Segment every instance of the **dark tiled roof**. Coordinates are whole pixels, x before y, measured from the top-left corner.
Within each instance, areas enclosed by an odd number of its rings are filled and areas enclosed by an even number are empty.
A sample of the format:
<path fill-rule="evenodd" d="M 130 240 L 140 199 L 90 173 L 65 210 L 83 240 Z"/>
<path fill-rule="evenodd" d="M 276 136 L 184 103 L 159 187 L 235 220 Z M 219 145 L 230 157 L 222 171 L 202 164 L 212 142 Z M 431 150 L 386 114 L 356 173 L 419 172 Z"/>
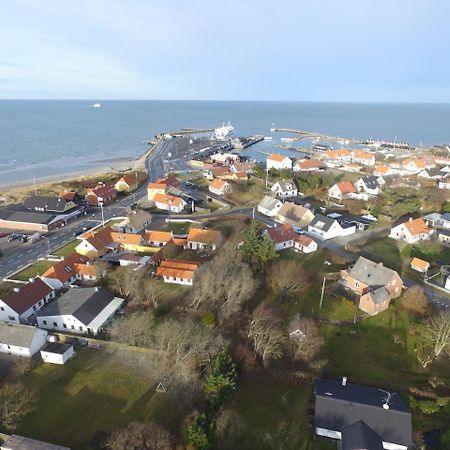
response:
<path fill-rule="evenodd" d="M 342 429 L 341 444 L 341 450 L 383 450 L 383 442 L 380 436 L 363 421 L 359 421 Z"/>
<path fill-rule="evenodd" d="M 315 426 L 322 428 L 341 432 L 346 427 L 362 420 L 380 436 L 384 442 L 391 442 L 409 447 L 412 443 L 412 434 L 411 415 L 399 394 L 393 392 L 389 404 L 389 409 L 385 409 L 383 405 L 386 401 L 388 394 L 379 389 L 350 384 L 344 385 L 337 381 L 319 379 L 315 385 Z"/>
<path fill-rule="evenodd" d="M 102 288 L 73 288 L 63 295 L 59 297 L 36 314 L 38 316 L 47 316 L 72 315 L 85 325 L 87 325 L 100 314 L 101 311 L 115 298 L 113 294 Z"/>
<path fill-rule="evenodd" d="M 24 201 L 24 207 L 30 210 L 35 210 L 52 212 L 59 213 L 64 213 L 68 202 L 65 198 L 54 196 L 31 196 Z"/>
<path fill-rule="evenodd" d="M 354 265 L 348 272 L 350 276 L 368 286 L 379 287 L 388 285 L 392 278 L 396 273 L 395 271 L 361 256 L 360 256 Z"/>
<path fill-rule="evenodd" d="M 317 214 L 314 218 L 310 224 L 311 227 L 317 228 L 325 232 L 329 230 L 334 223 L 335 219 L 321 214 Z"/>
<path fill-rule="evenodd" d="M 363 177 L 362 179 L 367 188 L 371 189 L 375 189 L 379 187 L 378 182 L 378 178 L 375 176 L 365 176 L 367 177 Z"/>

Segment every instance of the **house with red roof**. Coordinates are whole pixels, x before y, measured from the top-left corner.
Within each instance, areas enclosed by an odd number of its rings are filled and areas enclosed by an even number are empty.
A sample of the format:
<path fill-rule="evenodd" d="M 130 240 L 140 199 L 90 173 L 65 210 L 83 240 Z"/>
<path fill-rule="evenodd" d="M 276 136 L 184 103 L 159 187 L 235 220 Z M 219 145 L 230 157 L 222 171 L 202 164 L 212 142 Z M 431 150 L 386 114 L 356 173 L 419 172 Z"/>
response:
<path fill-rule="evenodd" d="M 131 192 L 137 189 L 138 185 L 138 183 L 137 174 L 126 174 L 119 179 L 114 186 L 117 192 Z"/>
<path fill-rule="evenodd" d="M 162 278 L 164 282 L 169 283 L 173 283 L 187 285 L 192 285 L 195 272 L 198 268 L 199 264 L 195 262 L 182 260 L 168 259 L 170 260 L 163 260 L 159 266 L 156 271 L 156 276 Z"/>
<path fill-rule="evenodd" d="M 283 224 L 281 225 L 276 225 L 266 230 L 267 234 L 274 243 L 277 251 L 294 247 L 294 241 L 297 235 L 293 228 L 291 224 Z"/>
<path fill-rule="evenodd" d="M 409 244 L 411 244 L 420 241 L 429 240 L 434 230 L 428 227 L 426 223 L 423 218 L 413 219 L 411 216 L 408 220 L 403 221 L 392 227 L 389 236 L 390 237 L 397 240 L 401 240 Z"/>
<path fill-rule="evenodd" d="M 351 153 L 352 158 L 352 162 L 360 164 L 366 166 L 374 166 L 375 164 L 375 154 L 373 153 L 361 150 L 353 150 Z"/>
<path fill-rule="evenodd" d="M 294 250 L 298 252 L 306 253 L 310 253 L 316 251 L 318 247 L 318 245 L 316 241 L 315 241 L 310 237 L 303 234 L 295 237 L 294 242 Z"/>
<path fill-rule="evenodd" d="M 0 300 L 0 321 L 7 322 L 24 323 L 28 323 L 28 319 L 33 316 L 36 312 L 49 302 L 55 295 L 55 289 L 39 277 L 29 279 L 31 280 L 28 283 L 15 287 L 11 293 Z"/>
<path fill-rule="evenodd" d="M 76 267 L 77 264 L 86 264 L 91 260 L 86 256 L 74 252 L 61 261 L 57 263 L 41 275 L 43 281 L 55 289 L 60 289 L 65 288 L 80 280 L 81 278 L 79 271 Z"/>
<path fill-rule="evenodd" d="M 231 191 L 231 187 L 229 183 L 227 181 L 219 179 L 220 178 L 215 178 L 210 182 L 208 190 L 213 193 L 221 196 Z"/>
<path fill-rule="evenodd" d="M 325 165 L 322 161 L 318 160 L 308 159 L 302 159 L 296 161 L 292 169 L 296 172 L 316 172 L 323 171 L 325 166 Z"/>
<path fill-rule="evenodd" d="M 100 204 L 107 205 L 111 204 L 115 201 L 117 197 L 117 193 L 116 189 L 112 186 L 108 184 L 103 184 L 98 185 L 94 188 L 87 191 L 87 193 L 85 197 L 88 204 L 92 206 L 100 206 Z"/>
<path fill-rule="evenodd" d="M 292 160 L 287 156 L 273 153 L 267 157 L 267 161 L 266 164 L 267 170 L 274 169 L 280 170 L 283 169 L 292 169 Z"/>
<path fill-rule="evenodd" d="M 341 200 L 348 196 L 350 194 L 355 194 L 356 190 L 352 183 L 348 181 L 344 181 L 334 184 L 328 191 L 328 196 L 331 198 Z"/>

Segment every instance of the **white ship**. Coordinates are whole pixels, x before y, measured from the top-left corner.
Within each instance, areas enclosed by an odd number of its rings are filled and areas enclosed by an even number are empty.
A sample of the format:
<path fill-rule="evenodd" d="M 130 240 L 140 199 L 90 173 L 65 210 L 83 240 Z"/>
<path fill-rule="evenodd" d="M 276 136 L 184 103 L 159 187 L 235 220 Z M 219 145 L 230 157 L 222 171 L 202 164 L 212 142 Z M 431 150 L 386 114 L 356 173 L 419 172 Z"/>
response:
<path fill-rule="evenodd" d="M 228 124 L 223 123 L 221 127 L 215 129 L 211 137 L 214 140 L 224 141 L 229 140 L 233 138 L 233 132 L 234 128 L 229 121 Z"/>
<path fill-rule="evenodd" d="M 95 103 L 93 106 L 93 108 L 100 108 L 101 106 L 101 104 L 99 103 Z"/>

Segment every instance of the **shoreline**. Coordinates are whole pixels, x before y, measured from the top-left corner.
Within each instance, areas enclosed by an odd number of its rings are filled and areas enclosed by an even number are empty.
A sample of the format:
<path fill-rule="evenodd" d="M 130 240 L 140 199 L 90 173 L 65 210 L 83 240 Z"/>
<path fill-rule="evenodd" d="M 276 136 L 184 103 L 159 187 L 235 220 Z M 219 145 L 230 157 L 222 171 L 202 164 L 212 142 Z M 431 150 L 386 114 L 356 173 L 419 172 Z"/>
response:
<path fill-rule="evenodd" d="M 101 165 L 94 168 L 79 170 L 58 175 L 54 175 L 23 181 L 0 183 L 0 203 L 4 200 L 4 204 L 8 203 L 6 199 L 14 198 L 21 195 L 28 194 L 34 190 L 44 190 L 63 182 L 78 182 L 88 178 L 96 178 L 100 179 L 107 175 L 120 174 L 132 171 L 146 171 L 145 161 L 162 140 L 161 138 L 155 138 L 155 141 L 139 156 L 134 158 L 126 157 L 117 157 L 105 159 L 99 159 L 91 163 L 112 163 L 109 165 Z"/>

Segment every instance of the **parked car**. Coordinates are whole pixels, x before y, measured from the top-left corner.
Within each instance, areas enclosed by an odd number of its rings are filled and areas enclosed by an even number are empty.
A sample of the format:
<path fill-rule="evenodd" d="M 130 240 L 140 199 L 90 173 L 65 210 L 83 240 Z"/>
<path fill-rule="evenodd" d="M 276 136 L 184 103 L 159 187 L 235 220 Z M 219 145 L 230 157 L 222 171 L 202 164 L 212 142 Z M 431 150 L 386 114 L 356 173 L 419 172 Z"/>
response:
<path fill-rule="evenodd" d="M 29 242 L 28 241 L 28 235 L 22 234 L 23 235 L 19 235 L 19 241 L 23 243 Z"/>
<path fill-rule="evenodd" d="M 0 238 L 8 236 L 9 233 L 1 232 L 0 233 Z"/>
<path fill-rule="evenodd" d="M 12 241 L 20 238 L 20 235 L 16 233 L 11 233 L 8 238 L 8 241 Z"/>

